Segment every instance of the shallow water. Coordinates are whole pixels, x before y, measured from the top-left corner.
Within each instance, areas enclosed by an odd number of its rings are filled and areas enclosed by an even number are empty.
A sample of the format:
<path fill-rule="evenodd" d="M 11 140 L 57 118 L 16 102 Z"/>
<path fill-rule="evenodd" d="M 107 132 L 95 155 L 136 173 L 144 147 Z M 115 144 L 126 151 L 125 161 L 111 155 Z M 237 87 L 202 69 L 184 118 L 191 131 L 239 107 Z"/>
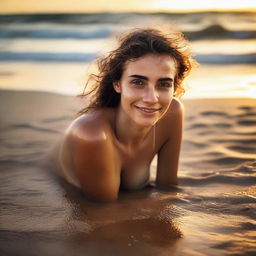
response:
<path fill-rule="evenodd" d="M 136 192 L 121 192 L 117 202 L 105 204 L 92 202 L 86 199 L 82 193 L 64 181 L 56 177 L 44 160 L 44 156 L 54 144 L 72 119 L 78 106 L 72 97 L 63 96 L 46 93 L 1 91 L 0 96 L 1 106 L 0 110 L 1 120 L 0 199 L 1 210 L 0 217 L 0 247 L 2 255 L 132 255 L 254 255 L 256 251 L 256 213 L 255 209 L 256 199 L 256 168 L 255 141 L 256 107 L 255 100 L 250 99 L 224 100 L 185 100 L 186 117 L 184 140 L 181 156 L 179 186 L 169 191 L 159 191 L 152 186 Z M 152 179 L 155 174 L 155 160 L 152 165 Z"/>

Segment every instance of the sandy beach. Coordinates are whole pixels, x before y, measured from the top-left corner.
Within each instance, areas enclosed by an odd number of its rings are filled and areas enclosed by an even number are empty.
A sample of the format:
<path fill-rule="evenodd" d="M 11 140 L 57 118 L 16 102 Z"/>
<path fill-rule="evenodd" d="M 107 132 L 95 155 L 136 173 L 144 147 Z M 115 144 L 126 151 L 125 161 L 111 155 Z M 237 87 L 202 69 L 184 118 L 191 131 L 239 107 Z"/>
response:
<path fill-rule="evenodd" d="M 189 256 L 212 255 L 256 255 L 256 207 L 256 100 L 248 98 L 210 99 L 183 99 L 185 107 L 185 120 L 184 135 L 179 172 L 179 186 L 171 191 L 160 191 L 154 188 L 148 188 L 134 192 L 121 192 L 117 202 L 105 204 L 96 203 L 86 200 L 82 193 L 62 180 L 53 175 L 51 168 L 45 161 L 45 156 L 58 140 L 81 106 L 76 98 L 53 93 L 25 91 L 12 91 L 0 90 L 0 147 L 1 151 L 0 166 L 0 255 L 43 255 L 168 255 Z M 156 161 L 152 163 L 152 179 L 154 178 Z"/>

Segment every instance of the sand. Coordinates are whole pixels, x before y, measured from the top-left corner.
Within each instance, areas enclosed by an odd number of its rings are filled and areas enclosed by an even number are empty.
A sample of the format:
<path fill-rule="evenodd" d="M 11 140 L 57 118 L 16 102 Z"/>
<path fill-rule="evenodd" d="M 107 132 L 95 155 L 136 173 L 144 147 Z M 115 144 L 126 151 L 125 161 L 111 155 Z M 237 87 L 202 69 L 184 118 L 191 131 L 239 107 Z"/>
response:
<path fill-rule="evenodd" d="M 256 100 L 247 98 L 241 99 L 188 99 L 184 101 L 186 111 L 184 135 L 179 172 L 179 186 L 171 191 L 161 191 L 150 187 L 132 193 L 121 192 L 117 202 L 104 204 L 88 201 L 81 192 L 52 174 L 50 166 L 45 162 L 45 156 L 54 145 L 73 118 L 80 105 L 73 97 L 50 93 L 36 92 L 7 91 L 1 90 L 0 95 L 0 207 L 0 255 L 7 255 L 129 255 L 178 255 L 182 256 L 207 255 L 256 255 L 256 213 L 255 209 L 256 197 Z M 152 164 L 152 178 L 155 176 L 155 159 Z"/>

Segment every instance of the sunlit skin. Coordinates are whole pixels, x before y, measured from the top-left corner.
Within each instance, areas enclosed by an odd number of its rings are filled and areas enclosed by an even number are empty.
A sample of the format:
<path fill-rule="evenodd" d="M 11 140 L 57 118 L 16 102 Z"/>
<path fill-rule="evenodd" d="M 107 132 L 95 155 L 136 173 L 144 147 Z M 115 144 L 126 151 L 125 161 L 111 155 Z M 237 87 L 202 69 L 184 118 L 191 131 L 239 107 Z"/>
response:
<path fill-rule="evenodd" d="M 142 188 L 148 184 L 150 164 L 154 156 L 158 153 L 158 160 L 156 186 L 165 189 L 177 184 L 177 172 L 182 132 L 183 109 L 182 105 L 177 99 L 173 98 L 176 69 L 175 61 L 169 55 L 155 55 L 149 54 L 135 60 L 126 62 L 121 79 L 113 84 L 115 91 L 121 95 L 121 101 L 118 108 L 101 109 L 81 116 L 75 120 L 70 126 L 63 141 L 59 154 L 62 173 L 67 180 L 82 189 L 89 198 L 102 201 L 111 201 L 116 200 L 120 189 L 134 190 Z"/>

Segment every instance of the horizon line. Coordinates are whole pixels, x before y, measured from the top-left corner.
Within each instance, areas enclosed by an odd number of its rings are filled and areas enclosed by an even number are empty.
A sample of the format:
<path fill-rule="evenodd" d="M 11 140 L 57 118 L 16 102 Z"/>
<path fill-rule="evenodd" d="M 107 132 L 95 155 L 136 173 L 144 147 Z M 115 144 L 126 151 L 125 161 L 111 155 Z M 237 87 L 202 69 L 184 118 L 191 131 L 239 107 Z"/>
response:
<path fill-rule="evenodd" d="M 154 10 L 123 10 L 117 11 L 113 10 L 113 11 L 109 10 L 103 11 L 105 10 L 91 11 L 72 12 L 70 11 L 57 11 L 59 10 L 53 11 L 46 11 L 38 12 L 32 11 L 12 12 L 1 12 L 0 10 L 0 15 L 9 15 L 36 14 L 85 14 L 89 14 L 110 13 L 114 13 L 116 14 L 121 13 L 119 14 L 140 13 L 144 14 L 151 13 L 160 13 L 171 14 L 202 13 L 214 12 L 221 13 L 229 12 L 236 13 L 255 13 L 256 11 L 256 7 L 254 8 L 233 9 L 219 9 L 215 8 L 205 9 L 193 9 L 173 10 L 160 9 Z"/>

